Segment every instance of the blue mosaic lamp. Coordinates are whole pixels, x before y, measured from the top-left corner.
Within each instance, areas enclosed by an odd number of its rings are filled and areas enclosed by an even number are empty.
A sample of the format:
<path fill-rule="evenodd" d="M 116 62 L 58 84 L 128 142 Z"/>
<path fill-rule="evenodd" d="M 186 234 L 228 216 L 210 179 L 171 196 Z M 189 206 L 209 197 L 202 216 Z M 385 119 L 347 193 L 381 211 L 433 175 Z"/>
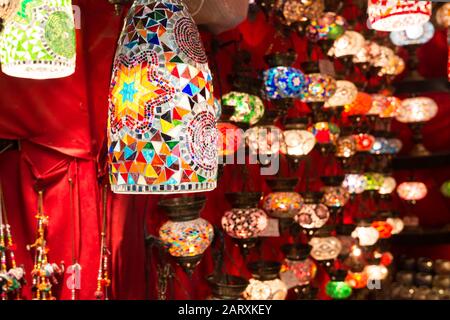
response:
<path fill-rule="evenodd" d="M 299 98 L 303 96 L 305 88 L 305 77 L 302 71 L 298 69 L 290 67 L 279 66 L 268 69 L 264 73 L 264 80 L 265 92 L 268 98 L 270 99 Z"/>

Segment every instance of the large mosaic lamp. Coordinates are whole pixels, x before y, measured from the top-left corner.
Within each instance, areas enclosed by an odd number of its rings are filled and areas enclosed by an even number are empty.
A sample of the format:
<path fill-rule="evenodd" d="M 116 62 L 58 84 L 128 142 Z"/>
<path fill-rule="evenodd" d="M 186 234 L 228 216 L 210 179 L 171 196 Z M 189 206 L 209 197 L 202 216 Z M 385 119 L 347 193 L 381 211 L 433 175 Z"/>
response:
<path fill-rule="evenodd" d="M 407 123 L 413 132 L 413 140 L 415 144 L 410 153 L 415 156 L 422 156 L 429 155 L 430 153 L 423 144 L 422 126 L 436 116 L 438 111 L 438 107 L 435 101 L 427 97 L 416 97 L 403 100 L 400 108 L 396 117 L 396 120 L 403 123 Z"/>
<path fill-rule="evenodd" d="M 108 135 L 110 180 L 113 192 L 142 194 L 203 192 L 213 190 L 216 186 L 218 162 L 216 116 L 214 106 L 212 79 L 205 52 L 196 25 L 189 14 L 187 8 L 178 0 L 139 0 L 134 2 L 127 16 L 119 41 L 114 64 L 109 98 L 110 102 L 109 112 Z"/>
<path fill-rule="evenodd" d="M 170 220 L 166 222 L 160 227 L 159 232 L 160 239 L 165 245 L 170 255 L 174 257 L 178 264 L 190 275 L 199 263 L 203 255 L 204 251 L 208 248 L 212 241 L 214 234 L 213 226 L 207 221 L 200 217 L 200 212 L 203 208 L 206 201 L 206 197 L 179 197 L 177 198 L 169 198 L 163 199 L 157 204 L 161 209 L 165 211 Z"/>
<path fill-rule="evenodd" d="M 264 105 L 262 101 L 258 96 L 242 92 L 232 91 L 222 96 L 222 105 L 223 109 L 233 108 L 234 114 L 231 116 L 230 121 L 243 124 L 252 125 L 256 123 L 261 119 L 264 114 Z"/>
<path fill-rule="evenodd" d="M 330 216 L 329 210 L 327 206 L 322 203 L 323 192 L 318 192 L 306 191 L 301 193 L 304 203 L 301 207 L 297 214 L 295 215 L 294 219 L 306 233 L 310 235 L 314 233 L 318 229 L 324 226 L 327 222 Z"/>
<path fill-rule="evenodd" d="M 290 67 L 282 66 L 277 66 L 264 71 L 264 87 L 267 98 L 275 100 L 277 99 L 296 98 L 301 98 L 303 94 L 304 90 L 305 81 L 305 77 L 302 71 L 298 69 Z"/>
<path fill-rule="evenodd" d="M 309 103 L 323 103 L 336 93 L 336 81 L 331 76 L 319 73 L 311 73 L 306 76 L 305 85 L 305 89 L 303 95 L 303 101 Z"/>
<path fill-rule="evenodd" d="M 423 24 L 430 20 L 432 9 L 431 1 L 405 0 L 368 0 L 368 13 L 370 26 L 374 29 L 380 31 L 397 31 L 404 30 L 410 27 Z"/>
<path fill-rule="evenodd" d="M 0 20 L 2 20 L 6 21 L 14 15 L 18 11 L 21 0 L 0 0 Z"/>
<path fill-rule="evenodd" d="M 272 192 L 264 197 L 262 207 L 269 216 L 280 219 L 292 219 L 300 210 L 303 204 L 303 200 L 300 194 L 293 191 L 298 183 L 298 178 L 267 178 L 266 182 Z"/>
<path fill-rule="evenodd" d="M 259 260 L 248 264 L 248 268 L 253 277 L 249 280 L 249 284 L 244 293 L 244 298 L 247 300 L 284 300 L 287 295 L 287 286 L 279 278 L 279 274 L 281 267 L 280 262 Z"/>
<path fill-rule="evenodd" d="M 350 297 L 352 293 L 352 287 L 345 281 L 348 273 L 346 270 L 339 269 L 334 272 L 331 276 L 331 280 L 326 284 L 325 290 L 327 295 L 331 298 L 335 300 L 341 300 L 346 299 Z"/>
<path fill-rule="evenodd" d="M 6 23 L 0 38 L 0 58 L 3 73 L 15 77 L 34 79 L 45 79 L 62 78 L 72 75 L 75 71 L 76 48 L 74 19 L 71 0 L 22 0 L 18 10 Z M 5 1 L 10 3 L 3 14 L 11 13 L 14 7 L 10 7 L 14 1 Z"/>
<path fill-rule="evenodd" d="M 286 257 L 282 265 L 280 273 L 280 277 L 283 281 L 284 278 L 292 277 L 296 280 L 295 283 L 298 291 L 302 289 L 297 287 L 303 287 L 309 285 L 314 278 L 317 272 L 317 267 L 313 260 L 309 258 L 309 254 L 312 248 L 308 245 L 300 244 L 285 244 L 280 248 Z"/>

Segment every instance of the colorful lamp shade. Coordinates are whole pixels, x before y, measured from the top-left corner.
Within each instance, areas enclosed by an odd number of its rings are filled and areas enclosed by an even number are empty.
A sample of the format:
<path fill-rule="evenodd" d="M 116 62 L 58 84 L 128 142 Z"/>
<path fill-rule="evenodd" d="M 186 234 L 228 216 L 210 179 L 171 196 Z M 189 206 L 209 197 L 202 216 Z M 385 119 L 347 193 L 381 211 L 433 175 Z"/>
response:
<path fill-rule="evenodd" d="M 278 153 L 282 144 L 283 135 L 282 131 L 278 127 L 271 125 L 263 125 L 261 126 L 256 126 L 249 129 L 245 132 L 245 136 L 246 142 L 252 154 L 269 155 L 273 155 Z"/>
<path fill-rule="evenodd" d="M 264 77 L 265 93 L 269 99 L 297 98 L 301 98 L 303 94 L 304 90 L 305 82 L 305 77 L 302 71 L 291 67 L 287 67 L 279 66 L 264 71 Z"/>
<path fill-rule="evenodd" d="M 379 49 L 379 54 L 373 57 L 370 62 L 372 66 L 380 68 L 386 68 L 391 64 L 393 59 L 394 59 L 395 55 L 394 51 L 390 48 L 385 46 L 380 46 Z"/>
<path fill-rule="evenodd" d="M 356 142 L 352 134 L 348 136 L 343 136 L 339 137 L 336 143 L 336 151 L 335 156 L 339 158 L 349 158 L 353 156 L 356 152 Z"/>
<path fill-rule="evenodd" d="M 359 33 L 355 31 L 347 31 L 334 41 L 332 48 L 328 51 L 328 55 L 338 58 L 346 56 L 352 56 L 357 54 L 365 44 L 365 40 L 363 36 Z"/>
<path fill-rule="evenodd" d="M 367 182 L 366 189 L 368 191 L 379 191 L 382 186 L 384 182 L 384 175 L 376 172 L 368 172 L 364 174 Z"/>
<path fill-rule="evenodd" d="M 309 127 L 308 130 L 309 131 L 314 135 L 317 143 L 320 144 L 335 144 L 339 136 L 340 130 L 338 126 L 333 123 L 329 122 L 316 122 L 316 123 Z"/>
<path fill-rule="evenodd" d="M 329 218 L 330 214 L 328 208 L 324 204 L 318 203 L 304 203 L 294 218 L 297 223 L 304 229 L 316 229 L 320 228 L 325 225 Z"/>
<path fill-rule="evenodd" d="M 404 30 L 410 27 L 423 24 L 430 20 L 432 8 L 431 1 L 405 0 L 368 0 L 368 8 L 369 22 L 372 28 L 379 31 L 397 31 Z"/>
<path fill-rule="evenodd" d="M 316 143 L 316 139 L 312 133 L 306 130 L 296 129 L 291 129 L 283 131 L 283 142 L 281 146 L 281 152 L 286 155 L 293 157 L 301 157 L 306 155 L 310 153 L 314 147 Z"/>
<path fill-rule="evenodd" d="M 254 277 L 249 280 L 249 284 L 244 293 L 245 300 L 284 300 L 287 295 L 287 286 L 277 277 L 281 269 L 281 264 L 277 262 L 265 261 L 257 261 L 249 264 L 248 268 Z"/>
<path fill-rule="evenodd" d="M 389 176 L 387 176 L 386 178 L 385 176 L 383 183 L 378 192 L 380 193 L 378 194 L 384 195 L 391 194 L 395 189 L 397 184 L 395 179 L 393 177 Z"/>
<path fill-rule="evenodd" d="M 393 44 L 397 46 L 417 45 L 424 44 L 431 40 L 433 37 L 435 32 L 435 28 L 431 22 L 426 22 L 425 24 L 413 26 L 401 31 L 395 31 L 390 33 L 390 39 Z"/>
<path fill-rule="evenodd" d="M 426 197 L 428 191 L 426 186 L 424 183 L 420 182 L 404 182 L 400 184 L 399 184 L 397 188 L 397 192 L 400 198 L 404 200 L 414 202 L 420 200 L 421 200 Z"/>
<path fill-rule="evenodd" d="M 315 260 L 320 261 L 332 260 L 337 258 L 342 248 L 340 241 L 336 237 L 332 236 L 327 236 L 323 237 L 313 237 L 308 244 L 312 246 L 311 255 Z"/>
<path fill-rule="evenodd" d="M 226 122 L 220 122 L 217 124 L 218 134 L 217 146 L 218 148 L 218 156 L 225 156 L 234 154 L 238 150 L 242 143 L 243 139 L 243 131 L 238 127 L 230 123 Z"/>
<path fill-rule="evenodd" d="M 359 245 L 362 246 L 371 246 L 375 244 L 378 240 L 379 238 L 379 231 L 372 226 L 367 224 L 361 224 L 363 225 L 358 225 L 352 233 L 352 237 L 358 239 L 359 241 Z"/>
<path fill-rule="evenodd" d="M 357 134 L 354 134 L 353 137 L 355 141 L 356 145 L 356 151 L 359 152 L 370 152 L 375 142 L 375 137 L 369 134 L 365 133 L 361 133 Z"/>
<path fill-rule="evenodd" d="M 364 272 L 367 274 L 369 281 L 375 281 L 373 280 L 381 281 L 385 279 L 388 275 L 388 269 L 383 265 L 377 265 L 373 264 L 375 265 L 368 265 L 364 268 Z"/>
<path fill-rule="evenodd" d="M 273 192 L 267 195 L 263 200 L 263 208 L 268 215 L 275 218 L 293 218 L 299 212 L 303 204 L 303 200 L 299 193 L 294 192 L 280 191 L 278 192 Z"/>
<path fill-rule="evenodd" d="M 323 13 L 324 7 L 324 0 L 277 0 L 276 5 L 278 9 L 282 12 L 283 18 L 283 22 L 288 25 L 312 19 L 316 19 Z"/>
<path fill-rule="evenodd" d="M 336 81 L 330 76 L 318 73 L 314 73 L 312 74 L 308 74 L 306 77 L 305 89 L 303 93 L 303 101 L 308 103 L 315 102 L 324 102 L 330 98 L 336 91 Z"/>
<path fill-rule="evenodd" d="M 376 115 L 382 118 L 390 118 L 395 117 L 401 105 L 401 100 L 395 97 L 391 96 L 387 96 L 380 94 L 372 94 L 372 104 L 370 109 L 367 114 L 370 115 Z"/>
<path fill-rule="evenodd" d="M 373 60 L 373 58 L 380 54 L 380 47 L 376 42 L 370 41 L 367 40 L 362 48 L 354 55 L 353 60 L 354 63 L 371 63 L 369 62 Z"/>
<path fill-rule="evenodd" d="M 399 153 L 402 148 L 403 144 L 400 139 L 396 138 L 389 138 L 388 141 L 388 145 L 386 151 L 387 154 L 395 154 Z"/>
<path fill-rule="evenodd" d="M 368 113 L 372 106 L 372 99 L 371 95 L 368 94 L 363 92 L 358 92 L 356 99 L 351 103 L 345 105 L 345 113 L 350 116 L 353 115 L 364 115 Z"/>
<path fill-rule="evenodd" d="M 342 186 L 324 186 L 321 190 L 324 194 L 323 198 L 323 202 L 327 207 L 334 208 L 340 208 L 344 206 L 347 202 L 349 199 L 349 194 L 347 190 L 347 189 Z"/>
<path fill-rule="evenodd" d="M 401 218 L 397 216 L 392 216 L 394 217 L 390 217 L 386 220 L 392 227 L 392 233 L 393 235 L 401 233 L 402 230 L 403 232 L 404 227 L 404 223 L 402 219 Z"/>
<path fill-rule="evenodd" d="M 440 191 L 441 189 L 441 192 L 445 197 L 450 198 L 450 180 L 449 180 L 445 182 L 441 185 Z"/>
<path fill-rule="evenodd" d="M 450 25 L 450 3 L 445 3 L 437 10 L 436 15 L 436 20 L 439 26 L 446 28 L 448 28 Z"/>
<path fill-rule="evenodd" d="M 358 92 L 357 88 L 352 82 L 344 80 L 337 80 L 336 83 L 336 90 L 334 94 L 326 101 L 324 107 L 335 107 L 347 105 L 352 103 L 356 99 Z"/>
<path fill-rule="evenodd" d="M 282 246 L 282 251 L 285 253 L 286 257 L 280 271 L 280 277 L 282 280 L 290 274 L 293 275 L 296 280 L 296 285 L 300 286 L 304 286 L 309 284 L 314 278 L 317 272 L 317 267 L 313 260 L 309 258 L 310 247 L 306 245 L 294 245 L 288 244 Z"/>
<path fill-rule="evenodd" d="M 228 235 L 234 238 L 241 239 L 245 239 L 254 238 L 258 236 L 267 226 L 268 222 L 266 213 L 262 210 L 257 208 L 235 208 L 225 213 L 221 220 L 222 227 Z"/>
<path fill-rule="evenodd" d="M 367 185 L 367 181 L 365 176 L 361 174 L 352 173 L 350 174 L 346 174 L 342 185 L 351 194 L 358 194 L 363 193 L 366 189 Z"/>
<path fill-rule="evenodd" d="M 378 73 L 379 76 L 389 75 L 390 76 L 395 76 L 399 75 L 403 73 L 406 67 L 405 61 L 400 57 L 397 55 L 393 55 L 392 57 L 391 55 L 387 61 L 387 63 L 382 66 Z"/>
<path fill-rule="evenodd" d="M 386 220 L 382 220 L 376 219 L 377 220 L 373 221 L 372 226 L 374 228 L 378 231 L 379 237 L 379 239 L 386 239 L 391 237 L 393 228 Z"/>
<path fill-rule="evenodd" d="M 430 120 L 435 117 L 438 111 L 438 107 L 435 101 L 430 98 L 424 97 L 417 97 L 403 100 L 397 115 L 396 120 L 403 123 L 415 123 L 426 122 Z"/>
<path fill-rule="evenodd" d="M 338 270 L 335 275 L 331 275 L 331 280 L 326 284 L 325 289 L 327 295 L 333 299 L 337 300 L 341 300 L 346 299 L 351 296 L 352 292 L 352 288 L 345 280 L 347 276 L 347 271 L 342 270 Z"/>
<path fill-rule="evenodd" d="M 217 144 L 218 135 L 216 125 L 212 80 L 205 53 L 196 25 L 189 14 L 187 8 L 178 0 L 168 1 L 156 0 L 139 0 L 134 2 L 129 12 L 120 38 L 113 69 L 110 93 L 109 124 L 108 129 L 109 147 L 110 179 L 113 191 L 117 193 L 180 193 L 208 191 L 216 187 L 218 161 Z"/>
<path fill-rule="evenodd" d="M 234 108 L 234 113 L 229 120 L 240 123 L 244 123 L 252 125 L 256 123 L 261 119 L 264 114 L 264 105 L 261 99 L 257 96 L 246 93 L 233 91 L 226 94 L 222 97 L 222 107 L 227 108 L 231 107 Z"/>
<path fill-rule="evenodd" d="M 21 0 L 0 0 L 0 19 L 7 21 L 11 17 L 18 11 Z"/>
<path fill-rule="evenodd" d="M 349 271 L 345 280 L 345 282 L 349 285 L 354 289 L 362 289 L 367 287 L 368 281 L 368 277 L 367 273 L 363 272 L 355 272 Z"/>
<path fill-rule="evenodd" d="M 372 146 L 372 147 L 369 152 L 372 154 L 378 154 L 376 155 L 387 154 L 388 152 L 389 144 L 387 139 L 383 137 L 376 137 Z"/>
<path fill-rule="evenodd" d="M 35 79 L 47 79 L 67 77 L 73 74 L 75 70 L 76 51 L 74 18 L 72 9 L 71 0 L 22 0 L 18 11 L 6 24 L 0 38 L 0 59 L 2 63 L 2 70 L 5 74 L 16 77 Z"/>
<path fill-rule="evenodd" d="M 315 42 L 322 40 L 336 40 L 344 33 L 347 28 L 347 21 L 342 17 L 333 12 L 327 12 L 317 19 L 312 20 L 306 30 L 306 34 L 309 40 Z"/>

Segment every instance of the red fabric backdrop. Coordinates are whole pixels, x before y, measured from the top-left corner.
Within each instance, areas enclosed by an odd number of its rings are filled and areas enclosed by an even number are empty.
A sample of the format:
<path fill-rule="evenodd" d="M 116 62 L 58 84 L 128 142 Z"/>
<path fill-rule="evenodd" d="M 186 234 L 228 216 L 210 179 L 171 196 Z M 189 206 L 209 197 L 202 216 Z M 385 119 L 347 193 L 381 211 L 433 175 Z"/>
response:
<path fill-rule="evenodd" d="M 28 283 L 24 297 L 31 298 L 30 274 L 33 264 L 32 254 L 24 246 L 34 242 L 36 224 L 35 215 L 37 204 L 36 187 L 45 187 L 44 209 L 50 218 L 48 241 L 50 261 L 71 265 L 73 250 L 72 233 L 75 233 L 74 253 L 82 266 L 81 299 L 93 299 L 100 256 L 101 192 L 98 179 L 104 172 L 104 165 L 97 165 L 97 157 L 104 141 L 107 115 L 107 99 L 111 65 L 123 18 L 114 15 L 112 7 L 105 1 L 74 0 L 74 4 L 81 6 L 82 26 L 77 32 L 77 69 L 73 76 L 60 80 L 37 81 L 12 78 L 0 73 L 0 139 L 21 139 L 20 151 L 8 151 L 0 155 L 0 178 L 4 188 L 7 210 L 17 246 L 17 261 L 25 265 Z M 156 274 L 153 259 L 149 273 L 145 268 L 146 255 L 144 234 L 155 234 L 165 218 L 156 208 L 157 196 L 133 196 L 108 194 L 109 232 L 112 264 L 111 273 L 112 282 L 111 299 L 135 299 L 156 298 Z M 413 209 L 424 225 L 440 225 L 450 222 L 449 200 L 441 196 L 438 189 L 441 183 L 450 177 L 450 168 L 418 171 L 414 174 L 429 187 L 429 195 Z M 274 30 L 261 13 L 254 21 L 245 21 L 237 28 L 217 37 L 222 42 L 243 37 L 242 46 L 253 54 L 252 65 L 257 69 L 264 69 L 263 56 L 269 46 Z M 425 142 L 431 151 L 450 150 L 450 119 L 449 96 L 445 93 L 430 94 L 440 106 L 439 115 L 424 127 Z M 222 214 L 229 206 L 224 197 L 224 192 L 241 190 L 240 168 L 228 165 L 217 189 L 207 194 L 208 200 L 202 216 L 218 226 Z M 445 31 L 439 29 L 434 38 L 418 51 L 421 73 L 427 77 L 446 76 L 447 48 Z M 212 259 L 209 249 L 191 279 L 178 269 L 174 298 L 184 299 L 188 298 L 199 299 L 206 298 L 209 293 L 204 277 L 212 271 Z M 238 248 L 227 238 L 229 254 L 226 258 L 226 271 L 249 276 Z M 229 46 L 216 55 L 220 72 L 215 78 L 225 79 L 231 68 L 234 46 Z M 268 239 L 263 245 L 262 258 L 282 260 L 279 245 L 289 240 L 286 235 L 281 239 Z M 432 248 L 419 248 L 411 253 L 450 258 L 448 246 Z M 255 190 L 269 191 L 255 165 L 250 170 L 249 179 Z M 293 36 L 294 46 L 298 53 L 297 66 L 306 59 L 306 40 Z M 404 141 L 406 153 L 411 146 L 409 130 L 405 126 L 396 124 L 394 128 Z M 315 155 L 313 174 L 333 171 L 321 157 Z M 73 179 L 75 194 L 73 208 L 76 216 L 75 223 L 70 221 L 69 178 Z M 65 284 L 66 274 L 55 294 L 58 298 L 69 299 L 71 294 Z M 397 172 L 397 181 L 405 180 L 409 172 Z M 320 187 L 319 179 L 313 179 L 311 187 Z M 212 36 L 204 33 L 207 49 Z M 358 207 L 356 203 L 346 211 L 348 215 Z M 302 165 L 296 173 L 301 179 L 304 169 Z M 223 92 L 229 90 L 226 81 L 222 80 Z M 323 284 L 324 273 L 320 273 L 317 283 Z M 354 8 L 349 8 L 346 14 L 355 16 Z M 291 114 L 297 113 L 305 107 L 299 105 Z M 396 204 L 405 212 L 404 206 L 396 199 Z M 302 190 L 305 186 L 303 181 L 297 189 Z"/>

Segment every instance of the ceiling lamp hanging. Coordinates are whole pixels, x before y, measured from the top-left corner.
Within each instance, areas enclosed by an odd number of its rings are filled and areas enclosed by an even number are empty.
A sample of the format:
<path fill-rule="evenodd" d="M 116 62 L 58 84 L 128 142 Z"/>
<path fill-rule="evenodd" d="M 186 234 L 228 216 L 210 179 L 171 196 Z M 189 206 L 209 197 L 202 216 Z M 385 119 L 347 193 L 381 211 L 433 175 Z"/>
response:
<path fill-rule="evenodd" d="M 432 9 L 431 1 L 407 0 L 368 0 L 368 13 L 370 26 L 374 29 L 380 31 L 397 31 L 404 30 L 410 27 L 423 24 L 430 20 Z"/>
<path fill-rule="evenodd" d="M 393 44 L 397 46 L 401 46 L 416 45 L 425 44 L 433 38 L 435 32 L 435 28 L 431 22 L 426 22 L 425 24 L 413 26 L 401 31 L 395 31 L 390 33 L 390 39 Z"/>
<path fill-rule="evenodd" d="M 22 0 L 19 11 L 5 24 L 5 28 L 0 36 L 0 59 L 2 63 L 2 70 L 5 74 L 15 77 L 34 79 L 45 79 L 62 78 L 72 75 L 75 71 L 76 49 L 74 17 L 72 9 L 71 0 Z"/>
<path fill-rule="evenodd" d="M 214 190 L 216 186 L 218 162 L 216 117 L 215 112 L 212 79 L 206 56 L 197 27 L 182 2 L 178 0 L 165 1 L 159 0 L 139 0 L 134 2 L 128 14 L 119 42 L 114 64 L 110 92 L 109 123 L 108 127 L 110 174 L 112 190 L 117 193 L 184 193 Z"/>
<path fill-rule="evenodd" d="M 8 20 L 18 11 L 21 0 L 0 0 L 0 19 L 6 21 Z"/>

